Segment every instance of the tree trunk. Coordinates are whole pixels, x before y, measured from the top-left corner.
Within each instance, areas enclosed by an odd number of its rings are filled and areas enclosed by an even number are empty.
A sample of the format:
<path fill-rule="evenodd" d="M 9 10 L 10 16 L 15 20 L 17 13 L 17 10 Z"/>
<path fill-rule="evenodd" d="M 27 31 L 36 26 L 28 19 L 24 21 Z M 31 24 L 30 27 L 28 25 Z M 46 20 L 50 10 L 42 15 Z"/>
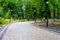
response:
<path fill-rule="evenodd" d="M 10 23 L 12 20 L 12 13 L 10 9 Z"/>
<path fill-rule="evenodd" d="M 55 8 L 54 11 L 54 20 L 56 18 L 55 13 Z"/>

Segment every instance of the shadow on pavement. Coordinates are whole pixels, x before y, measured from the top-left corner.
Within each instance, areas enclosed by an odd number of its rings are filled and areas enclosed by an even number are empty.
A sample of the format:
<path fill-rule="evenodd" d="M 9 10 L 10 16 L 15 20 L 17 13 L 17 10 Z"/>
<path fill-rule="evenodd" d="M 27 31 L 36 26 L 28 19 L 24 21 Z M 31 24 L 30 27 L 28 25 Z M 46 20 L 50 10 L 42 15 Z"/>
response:
<path fill-rule="evenodd" d="M 45 25 L 41 25 L 39 22 L 39 24 L 35 23 L 31 24 L 34 26 L 42 29 L 42 28 L 51 32 L 51 31 L 56 33 L 60 35 L 60 24 L 49 24 L 49 27 L 47 28 L 45 23 Z"/>

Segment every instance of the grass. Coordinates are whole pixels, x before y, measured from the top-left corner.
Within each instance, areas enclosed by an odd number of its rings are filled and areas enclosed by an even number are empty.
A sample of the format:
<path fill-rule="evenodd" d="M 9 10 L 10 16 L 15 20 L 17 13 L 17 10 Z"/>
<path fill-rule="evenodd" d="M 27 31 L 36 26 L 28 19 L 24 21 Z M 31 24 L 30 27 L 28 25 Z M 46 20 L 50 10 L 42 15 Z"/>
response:
<path fill-rule="evenodd" d="M 4 24 L 0 24 L 0 28 L 2 25 Z"/>
<path fill-rule="evenodd" d="M 29 20 L 25 19 L 15 20 L 13 18 L 12 22 L 27 22 Z"/>
<path fill-rule="evenodd" d="M 1 26 L 7 24 L 11 23 L 9 20 L 9 19 L 1 19 L 0 22 L 0 27 L 3 27 Z"/>
<path fill-rule="evenodd" d="M 2 25 L 9 24 L 15 22 L 27 22 L 29 20 L 25 19 L 17 20 L 12 19 L 10 23 L 10 19 L 6 19 L 0 18 L 1 19 L 0 22 L 0 27 L 2 27 Z"/>

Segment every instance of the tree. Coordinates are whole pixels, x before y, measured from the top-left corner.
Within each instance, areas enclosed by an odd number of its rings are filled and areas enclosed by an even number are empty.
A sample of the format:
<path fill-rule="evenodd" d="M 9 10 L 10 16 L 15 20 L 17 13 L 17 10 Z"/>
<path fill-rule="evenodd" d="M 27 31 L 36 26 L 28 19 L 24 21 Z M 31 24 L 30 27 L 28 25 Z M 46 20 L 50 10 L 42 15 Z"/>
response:
<path fill-rule="evenodd" d="M 10 12 L 10 23 L 11 21 L 13 13 L 13 10 L 15 6 L 15 4 L 11 2 L 9 2 L 7 6 L 7 7 Z"/>

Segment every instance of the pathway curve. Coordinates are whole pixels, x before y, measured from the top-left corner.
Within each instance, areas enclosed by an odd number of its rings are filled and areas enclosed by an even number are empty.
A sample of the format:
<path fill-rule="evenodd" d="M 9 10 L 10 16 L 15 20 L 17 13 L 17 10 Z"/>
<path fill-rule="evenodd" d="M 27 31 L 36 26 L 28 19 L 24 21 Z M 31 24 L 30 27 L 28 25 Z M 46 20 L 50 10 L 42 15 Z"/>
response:
<path fill-rule="evenodd" d="M 36 27 L 31 24 L 31 22 L 21 22 L 17 23 L 14 23 L 10 24 L 10 25 L 6 31 L 2 39 L 0 40 L 60 40 L 60 35 L 58 35 L 52 32 L 47 31 L 47 30 Z"/>

